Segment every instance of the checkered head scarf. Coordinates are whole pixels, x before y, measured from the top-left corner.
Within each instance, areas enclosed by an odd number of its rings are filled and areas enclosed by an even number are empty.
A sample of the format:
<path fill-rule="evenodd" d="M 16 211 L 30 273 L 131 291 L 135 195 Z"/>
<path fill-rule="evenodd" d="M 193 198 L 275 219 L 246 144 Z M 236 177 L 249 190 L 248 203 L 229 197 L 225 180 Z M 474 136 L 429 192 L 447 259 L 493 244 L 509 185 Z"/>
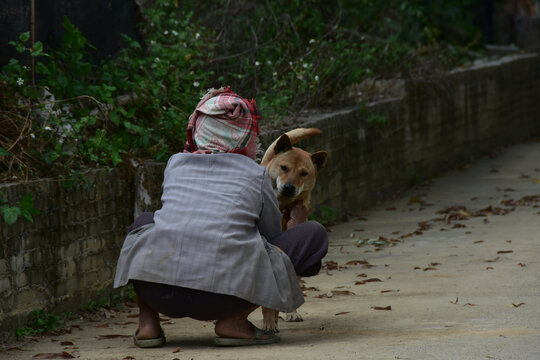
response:
<path fill-rule="evenodd" d="M 249 101 L 237 95 L 228 86 L 220 89 L 211 89 L 203 97 L 190 117 L 186 133 L 187 140 L 184 152 L 195 153 L 239 153 L 252 157 L 248 152 L 248 146 L 257 139 L 259 133 L 258 124 L 259 114 L 254 100 Z"/>

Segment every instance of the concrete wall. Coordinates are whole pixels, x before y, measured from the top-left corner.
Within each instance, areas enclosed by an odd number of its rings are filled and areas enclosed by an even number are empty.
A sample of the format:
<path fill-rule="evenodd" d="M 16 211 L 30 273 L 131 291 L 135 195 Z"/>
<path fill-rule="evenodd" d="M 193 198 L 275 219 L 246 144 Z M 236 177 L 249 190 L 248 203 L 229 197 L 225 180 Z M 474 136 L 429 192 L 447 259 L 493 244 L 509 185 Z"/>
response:
<path fill-rule="evenodd" d="M 464 70 L 459 70 L 433 81 L 406 81 L 404 97 L 368 105 L 368 113 L 357 106 L 334 112 L 312 114 L 302 120 L 302 126 L 315 126 L 323 130 L 324 134 L 304 141 L 298 145 L 311 151 L 324 149 L 330 153 L 328 167 L 321 173 L 313 199 L 314 212 L 318 214 L 324 205 L 343 215 L 349 214 L 458 164 L 529 136 L 540 134 L 540 59 L 535 55 L 523 55 L 485 64 Z M 29 191 L 33 193 L 36 207 L 41 211 L 33 224 L 22 220 L 10 227 L 0 220 L 0 340 L 12 336 L 15 328 L 24 326 L 28 312 L 37 308 L 52 312 L 75 310 L 86 304 L 96 291 L 112 283 L 116 261 L 126 230 L 136 212 L 158 209 L 164 164 L 150 163 L 137 169 L 96 170 L 84 174 L 85 183 L 70 187 L 51 179 L 15 184 L 0 185 L 0 189 L 12 201 L 18 200 Z M 273 131 L 262 135 L 263 144 L 268 144 L 282 132 Z M 369 113 L 384 116 L 387 121 L 383 124 L 368 122 Z"/>
<path fill-rule="evenodd" d="M 303 125 L 321 128 L 323 135 L 306 140 L 298 145 L 310 151 L 325 150 L 329 152 L 328 166 L 320 175 L 313 199 L 313 206 L 316 212 L 323 205 L 330 207 L 342 215 L 357 212 L 362 208 L 450 168 L 534 134 L 540 134 L 540 61 L 537 55 L 521 55 L 478 65 L 472 68 L 457 70 L 439 79 L 430 81 L 410 80 L 405 82 L 405 94 L 404 98 L 382 101 L 368 106 L 369 112 L 386 117 L 386 123 L 380 124 L 367 121 L 369 114 L 356 107 L 329 114 L 313 115 L 305 120 Z M 266 142 L 279 135 L 275 133 L 266 135 Z"/>

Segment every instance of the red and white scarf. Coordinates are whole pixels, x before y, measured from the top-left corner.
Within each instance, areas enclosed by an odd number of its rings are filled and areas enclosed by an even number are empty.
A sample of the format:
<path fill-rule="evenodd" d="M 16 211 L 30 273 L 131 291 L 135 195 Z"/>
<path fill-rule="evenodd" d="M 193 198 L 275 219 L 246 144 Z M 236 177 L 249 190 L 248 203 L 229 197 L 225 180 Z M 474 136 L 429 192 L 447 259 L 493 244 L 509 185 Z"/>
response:
<path fill-rule="evenodd" d="M 259 134 L 258 123 L 259 116 L 255 100 L 248 101 L 235 93 L 228 86 L 223 88 L 209 90 L 207 94 L 203 96 L 190 118 L 186 132 L 186 146 L 183 152 L 198 153 L 213 153 L 228 152 L 244 154 L 253 158 L 256 140 Z"/>

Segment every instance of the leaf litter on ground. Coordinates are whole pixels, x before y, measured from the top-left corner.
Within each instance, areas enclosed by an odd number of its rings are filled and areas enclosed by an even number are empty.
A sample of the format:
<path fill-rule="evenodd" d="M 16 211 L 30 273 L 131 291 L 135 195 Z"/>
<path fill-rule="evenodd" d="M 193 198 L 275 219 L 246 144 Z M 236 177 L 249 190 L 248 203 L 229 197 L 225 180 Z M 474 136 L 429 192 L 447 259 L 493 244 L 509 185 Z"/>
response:
<path fill-rule="evenodd" d="M 63 353 L 42 353 L 36 354 L 31 358 L 36 359 L 70 359 L 75 358 L 77 357 L 65 351 L 61 352 Z"/>

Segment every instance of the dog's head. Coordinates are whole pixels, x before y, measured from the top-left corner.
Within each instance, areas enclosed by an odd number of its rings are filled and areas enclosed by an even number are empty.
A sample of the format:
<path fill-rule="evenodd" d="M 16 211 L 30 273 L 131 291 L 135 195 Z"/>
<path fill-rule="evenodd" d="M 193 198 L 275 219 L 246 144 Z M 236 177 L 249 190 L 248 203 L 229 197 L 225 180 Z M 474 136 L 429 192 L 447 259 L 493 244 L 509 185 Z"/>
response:
<path fill-rule="evenodd" d="M 315 185 L 318 173 L 326 166 L 327 160 L 327 154 L 324 150 L 312 154 L 306 151 L 292 146 L 293 143 L 288 135 L 284 134 L 278 139 L 268 151 L 272 152 L 264 164 L 267 168 L 281 208 L 287 207 L 287 205 L 300 201 L 309 202 L 309 196 Z"/>

